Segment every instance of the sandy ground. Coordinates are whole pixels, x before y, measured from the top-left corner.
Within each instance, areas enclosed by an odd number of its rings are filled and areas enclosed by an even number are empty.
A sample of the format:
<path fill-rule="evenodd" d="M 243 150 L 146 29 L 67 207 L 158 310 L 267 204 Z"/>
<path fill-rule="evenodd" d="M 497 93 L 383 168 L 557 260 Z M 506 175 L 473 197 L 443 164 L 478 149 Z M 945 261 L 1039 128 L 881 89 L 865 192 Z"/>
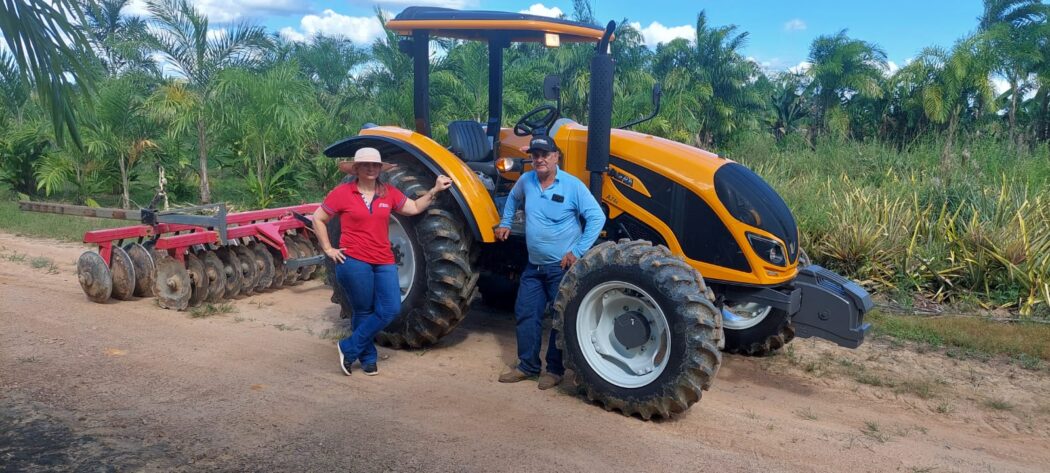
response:
<path fill-rule="evenodd" d="M 327 288 L 317 281 L 232 302 L 235 312 L 204 318 L 158 308 L 151 299 L 95 305 L 85 299 L 76 281 L 73 264 L 84 246 L 0 235 L 0 470 L 134 470 L 541 471 L 1046 471 L 1050 462 L 1050 380 L 1046 369 L 1004 360 L 963 359 L 875 341 L 851 352 L 820 341 L 798 340 L 779 356 L 759 360 L 727 355 L 712 389 L 686 413 L 668 421 L 648 422 L 606 411 L 571 394 L 569 388 L 540 392 L 532 382 L 504 385 L 495 380 L 515 354 L 512 316 L 476 306 L 462 327 L 435 347 L 424 351 L 383 351 L 380 377 L 344 376 L 339 370 L 334 342 L 325 337 L 338 315 Z M 56 266 L 50 267 L 33 257 L 52 257 Z"/>

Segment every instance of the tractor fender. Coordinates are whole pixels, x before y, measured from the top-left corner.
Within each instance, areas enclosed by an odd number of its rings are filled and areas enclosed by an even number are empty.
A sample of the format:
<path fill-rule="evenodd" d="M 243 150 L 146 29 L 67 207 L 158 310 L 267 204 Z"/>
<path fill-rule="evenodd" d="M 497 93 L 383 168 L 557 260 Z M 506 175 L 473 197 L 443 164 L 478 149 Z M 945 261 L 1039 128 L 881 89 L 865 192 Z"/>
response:
<path fill-rule="evenodd" d="M 372 147 L 379 150 L 385 161 L 392 162 L 419 162 L 435 175 L 447 175 L 452 179 L 453 185 L 449 190 L 460 209 L 475 238 L 479 241 L 489 243 L 495 241 L 494 228 L 499 224 L 500 216 L 492 198 L 482 182 L 472 170 L 456 156 L 429 137 L 412 131 L 396 127 L 379 126 L 363 129 L 360 135 L 348 137 L 331 145 L 323 151 L 327 157 L 351 157 L 359 148 Z"/>

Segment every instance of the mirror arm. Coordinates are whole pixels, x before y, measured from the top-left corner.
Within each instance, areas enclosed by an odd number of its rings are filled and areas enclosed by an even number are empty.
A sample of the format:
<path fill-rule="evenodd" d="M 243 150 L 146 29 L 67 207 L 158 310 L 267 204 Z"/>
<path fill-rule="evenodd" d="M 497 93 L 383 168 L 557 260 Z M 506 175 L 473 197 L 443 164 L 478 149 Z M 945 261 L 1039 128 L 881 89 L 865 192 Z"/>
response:
<path fill-rule="evenodd" d="M 655 94 L 654 106 L 654 110 L 649 116 L 638 119 L 616 128 L 623 129 L 627 129 L 631 127 L 647 121 L 651 120 L 657 116 L 660 110 L 660 99 L 662 94 L 659 92 Z"/>

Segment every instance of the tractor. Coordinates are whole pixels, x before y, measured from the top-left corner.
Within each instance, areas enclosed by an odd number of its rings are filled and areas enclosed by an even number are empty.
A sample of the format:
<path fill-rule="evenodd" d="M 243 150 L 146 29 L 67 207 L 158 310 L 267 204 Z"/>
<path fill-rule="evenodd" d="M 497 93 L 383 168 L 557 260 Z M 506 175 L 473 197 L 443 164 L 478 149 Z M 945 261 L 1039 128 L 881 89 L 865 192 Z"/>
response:
<path fill-rule="evenodd" d="M 697 402 L 716 376 L 724 352 L 767 356 L 798 336 L 823 338 L 850 349 L 859 346 L 870 326 L 863 320 L 873 303 L 860 285 L 806 260 L 794 217 L 782 198 L 759 176 L 741 164 L 688 145 L 612 126 L 614 21 L 603 28 L 567 20 L 516 13 L 408 7 L 385 25 L 397 34 L 399 49 L 413 60 L 414 130 L 365 123 L 359 134 L 334 143 L 324 151 L 331 158 L 350 157 L 363 146 L 379 149 L 384 159 L 398 165 L 382 177 L 410 197 L 422 195 L 440 174 L 451 176 L 454 186 L 420 217 L 392 216 L 389 229 L 402 291 L 402 313 L 376 340 L 388 346 L 413 348 L 434 344 L 463 321 L 479 288 L 485 301 L 513 300 L 514 279 L 526 262 L 524 231 L 517 218 L 509 241 L 497 242 L 494 235 L 509 189 L 530 163 L 523 149 L 533 135 L 550 135 L 562 151 L 561 168 L 586 182 L 608 217 L 599 242 L 568 270 L 551 311 L 567 368 L 575 375 L 574 384 L 584 396 L 608 409 L 645 418 L 673 416 Z M 503 54 L 515 42 L 537 42 L 553 48 L 568 42 L 594 43 L 596 51 L 591 61 L 587 126 L 561 116 L 558 77 L 544 79 L 544 98 L 556 102 L 543 104 L 519 118 L 512 128 L 503 127 Z M 465 120 L 448 123 L 448 143 L 433 140 L 429 108 L 429 43 L 434 38 L 485 41 L 489 52 L 488 122 Z M 332 277 L 333 301 L 341 305 L 344 319 L 352 310 L 336 280 Z M 328 227 L 332 241 L 338 241 L 339 225 L 335 217 Z M 659 110 L 660 90 L 655 86 L 651 119 Z"/>

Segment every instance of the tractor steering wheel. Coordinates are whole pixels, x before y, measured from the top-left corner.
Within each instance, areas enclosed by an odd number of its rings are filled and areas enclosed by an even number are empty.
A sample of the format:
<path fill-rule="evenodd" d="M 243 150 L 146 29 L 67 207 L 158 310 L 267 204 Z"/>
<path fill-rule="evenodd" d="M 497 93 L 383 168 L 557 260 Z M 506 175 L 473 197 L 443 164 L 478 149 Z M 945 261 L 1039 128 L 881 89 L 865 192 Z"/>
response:
<path fill-rule="evenodd" d="M 516 136 L 529 136 L 533 134 L 534 130 L 542 128 L 548 131 L 559 116 L 559 112 L 556 106 L 547 104 L 536 108 L 523 116 L 515 125 L 513 131 Z"/>

